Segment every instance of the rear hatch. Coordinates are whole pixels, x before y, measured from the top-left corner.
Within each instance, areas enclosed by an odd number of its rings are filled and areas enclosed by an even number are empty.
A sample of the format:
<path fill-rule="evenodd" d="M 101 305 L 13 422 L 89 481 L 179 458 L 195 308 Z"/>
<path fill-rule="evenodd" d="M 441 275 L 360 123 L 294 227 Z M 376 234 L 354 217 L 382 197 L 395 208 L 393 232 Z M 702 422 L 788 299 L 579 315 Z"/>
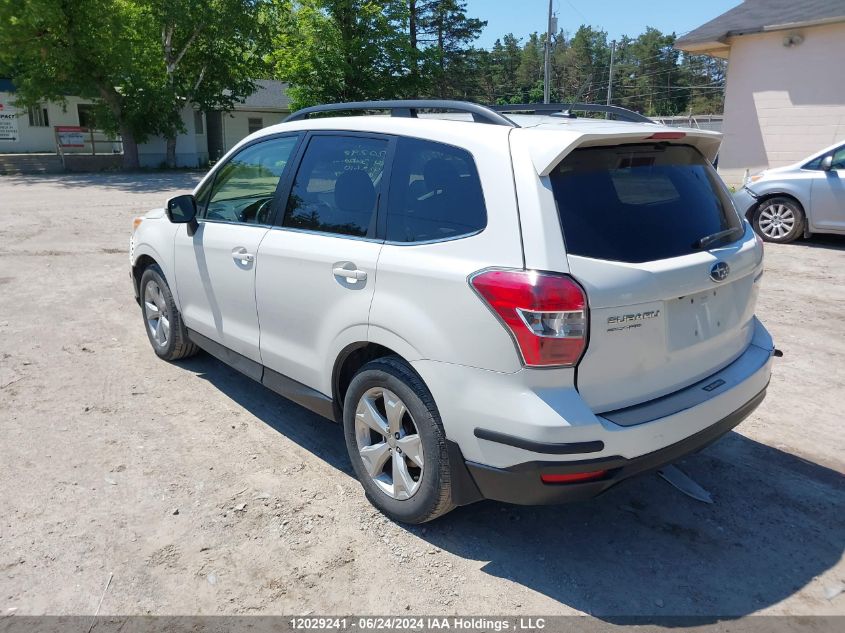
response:
<path fill-rule="evenodd" d="M 589 344 L 577 370 L 577 387 L 583 399 L 598 413 L 644 402 L 676 391 L 715 373 L 741 355 L 751 340 L 762 248 L 734 208 L 728 192 L 705 157 L 694 146 L 643 142 L 623 145 L 579 148 L 569 153 L 549 174 L 560 219 L 570 272 L 586 291 L 589 307 Z"/>

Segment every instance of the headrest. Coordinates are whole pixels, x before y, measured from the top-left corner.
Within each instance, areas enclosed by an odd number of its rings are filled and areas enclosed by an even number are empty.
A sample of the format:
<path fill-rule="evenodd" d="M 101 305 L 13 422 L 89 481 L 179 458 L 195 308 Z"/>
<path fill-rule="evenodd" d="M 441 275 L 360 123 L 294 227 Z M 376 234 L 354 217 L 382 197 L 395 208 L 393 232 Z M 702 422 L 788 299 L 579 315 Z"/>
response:
<path fill-rule="evenodd" d="M 361 170 L 345 172 L 336 180 L 334 194 L 336 207 L 342 211 L 355 212 L 372 212 L 375 203 L 376 193 L 372 181 L 365 171 Z"/>

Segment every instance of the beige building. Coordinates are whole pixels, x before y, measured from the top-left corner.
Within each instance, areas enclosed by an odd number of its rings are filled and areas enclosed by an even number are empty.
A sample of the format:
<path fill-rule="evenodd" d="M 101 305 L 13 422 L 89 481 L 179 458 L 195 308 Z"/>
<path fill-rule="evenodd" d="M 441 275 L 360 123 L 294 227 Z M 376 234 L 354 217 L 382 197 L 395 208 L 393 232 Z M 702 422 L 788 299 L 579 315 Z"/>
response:
<path fill-rule="evenodd" d="M 678 39 L 675 47 L 693 54 L 705 54 L 728 59 L 723 132 L 725 136 L 719 159 L 719 171 L 729 185 L 741 185 L 746 170 L 754 171 L 790 164 L 845 138 L 845 0 L 746 0 L 740 5 Z"/>
<path fill-rule="evenodd" d="M 282 121 L 291 112 L 285 83 L 269 80 L 256 80 L 257 90 L 228 113 L 213 111 L 204 113 L 187 106 L 183 111 L 182 118 L 186 131 L 178 136 L 176 145 L 177 165 L 181 167 L 198 167 L 218 158 L 250 133 Z M 48 102 L 29 108 L 18 108 L 15 102 L 15 90 L 12 81 L 0 78 L 0 155 L 58 154 L 58 139 L 74 128 L 90 129 L 96 126 L 92 119 L 92 102 L 75 96 L 67 96 L 64 104 Z M 138 146 L 141 166 L 157 168 L 165 162 L 166 144 L 164 138 L 153 138 Z M 62 147 L 62 153 L 79 156 L 92 154 L 90 131 L 78 134 L 78 146 Z M 95 133 L 94 138 L 97 155 L 119 154 L 122 150 L 119 142 L 111 143 L 102 133 Z"/>

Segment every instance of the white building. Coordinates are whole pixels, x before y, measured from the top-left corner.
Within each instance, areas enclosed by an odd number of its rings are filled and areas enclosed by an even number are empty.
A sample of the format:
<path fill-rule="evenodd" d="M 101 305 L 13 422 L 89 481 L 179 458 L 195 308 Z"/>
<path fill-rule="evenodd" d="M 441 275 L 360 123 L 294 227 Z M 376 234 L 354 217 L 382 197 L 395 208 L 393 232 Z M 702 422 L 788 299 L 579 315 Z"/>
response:
<path fill-rule="evenodd" d="M 94 132 L 93 136 L 97 159 L 92 161 L 91 130 L 96 127 L 92 120 L 92 101 L 69 95 L 64 104 L 48 102 L 26 109 L 15 107 L 15 91 L 12 82 L 6 79 L 0 79 L 0 155 L 5 155 L 7 165 L 12 157 L 7 155 L 41 154 L 56 155 L 61 153 L 78 162 L 84 158 L 83 167 L 93 168 L 119 164 L 120 143 L 111 142 L 101 133 Z M 181 167 L 198 167 L 218 158 L 240 140 L 252 132 L 283 120 L 291 112 L 285 84 L 271 80 L 256 80 L 257 90 L 228 113 L 213 111 L 204 113 L 187 106 L 181 115 L 187 132 L 177 137 L 176 153 L 177 165 Z M 153 138 L 139 145 L 140 164 L 145 167 L 158 167 L 164 164 L 166 143 L 164 138 Z M 25 164 L 28 157 L 22 156 L 20 161 Z M 70 142 L 73 146 L 57 147 Z"/>
<path fill-rule="evenodd" d="M 740 185 L 745 172 L 790 164 L 845 138 L 845 0 L 745 0 L 743 3 L 678 39 L 675 47 L 693 54 L 705 54 L 728 59 L 723 132 L 725 136 L 719 159 L 719 171 L 728 184 Z"/>

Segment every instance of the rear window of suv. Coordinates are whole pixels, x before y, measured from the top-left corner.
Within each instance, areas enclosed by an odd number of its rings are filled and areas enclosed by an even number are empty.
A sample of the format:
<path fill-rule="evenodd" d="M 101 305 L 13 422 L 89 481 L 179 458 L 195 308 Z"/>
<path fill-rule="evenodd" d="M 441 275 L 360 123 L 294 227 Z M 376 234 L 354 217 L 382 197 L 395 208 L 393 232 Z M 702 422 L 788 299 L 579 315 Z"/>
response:
<path fill-rule="evenodd" d="M 592 258 L 637 263 L 686 255 L 702 248 L 700 239 L 730 230 L 727 236 L 709 241 L 705 247 L 711 248 L 735 241 L 742 235 L 742 223 L 715 170 L 694 147 L 639 144 L 577 149 L 567 156 L 554 170 L 550 176 L 568 253 Z"/>

